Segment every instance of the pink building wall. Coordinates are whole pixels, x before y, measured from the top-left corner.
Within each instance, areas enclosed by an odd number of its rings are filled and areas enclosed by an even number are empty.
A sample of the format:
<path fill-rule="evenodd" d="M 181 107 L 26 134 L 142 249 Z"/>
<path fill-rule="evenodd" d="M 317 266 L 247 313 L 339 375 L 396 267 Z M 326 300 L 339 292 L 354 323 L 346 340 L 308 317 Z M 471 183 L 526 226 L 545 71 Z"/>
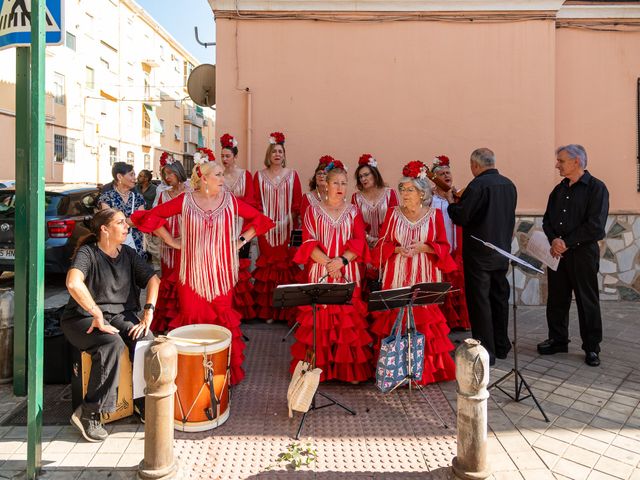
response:
<path fill-rule="evenodd" d="M 516 182 L 519 191 L 518 214 L 542 214 L 548 194 L 559 178 L 554 168 L 554 147 L 566 143 L 583 143 L 590 154 L 590 170 L 608 183 L 612 194 L 611 213 L 640 212 L 640 194 L 636 193 L 635 80 L 640 72 L 640 33 L 608 33 L 556 28 L 555 18 L 493 23 L 466 23 L 418 21 L 353 23 L 318 22 L 303 20 L 237 20 L 221 14 L 217 20 L 217 131 L 234 133 L 240 141 L 240 160 L 253 171 L 261 168 L 269 132 L 276 130 L 286 132 L 288 163 L 305 178 L 310 177 L 318 157 L 329 153 L 354 168 L 360 153 L 372 153 L 379 161 L 386 181 L 394 186 L 403 164 L 417 158 L 429 163 L 435 155 L 446 153 L 452 160 L 457 186 L 464 186 L 471 178 L 467 161 L 473 149 L 484 145 L 496 151 L 498 168 Z"/>

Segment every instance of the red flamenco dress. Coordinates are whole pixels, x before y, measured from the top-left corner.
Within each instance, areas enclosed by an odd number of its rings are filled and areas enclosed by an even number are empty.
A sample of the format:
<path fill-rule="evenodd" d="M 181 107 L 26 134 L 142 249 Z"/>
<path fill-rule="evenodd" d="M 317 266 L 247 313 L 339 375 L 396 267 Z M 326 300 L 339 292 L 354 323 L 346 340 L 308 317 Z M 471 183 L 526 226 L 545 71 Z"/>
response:
<path fill-rule="evenodd" d="M 180 252 L 167 245 L 164 241 L 161 241 L 160 248 L 161 272 L 161 281 L 159 289 L 157 302 L 154 313 L 154 320 L 151 326 L 152 332 L 161 334 L 167 331 L 171 322 L 179 314 L 178 291 L 178 284 L 180 268 Z M 180 237 L 181 225 L 181 215 L 179 214 L 167 219 L 165 227 L 173 237 Z M 158 205 L 163 204 L 173 199 L 167 189 L 159 194 L 158 201 Z"/>
<path fill-rule="evenodd" d="M 366 306 L 361 299 L 361 283 L 360 272 L 361 262 L 369 260 L 369 252 L 366 242 L 365 226 L 362 217 L 353 205 L 348 205 L 336 221 L 330 217 L 320 205 L 312 205 L 307 209 L 303 223 L 303 244 L 296 253 L 295 260 L 304 264 L 307 282 L 316 283 L 327 274 L 326 267 L 312 260 L 311 255 L 316 246 L 332 259 L 349 251 L 357 255 L 356 259 L 342 269 L 344 279 L 336 280 L 327 276 L 328 283 L 351 281 L 357 283 L 351 304 L 339 305 L 318 306 L 316 320 L 316 365 L 322 369 L 321 381 L 332 380 L 339 380 L 348 382 L 365 381 L 372 377 L 372 354 L 369 346 L 372 339 L 367 331 Z M 297 320 L 300 325 L 295 334 L 296 342 L 291 348 L 292 357 L 291 372 L 299 360 L 303 360 L 307 351 L 313 348 L 313 318 L 311 306 L 298 307 Z"/>
<path fill-rule="evenodd" d="M 372 248 L 376 245 L 379 236 L 379 232 L 388 210 L 399 205 L 397 194 L 393 189 L 385 186 L 384 193 L 374 202 L 370 202 L 360 191 L 353 193 L 351 201 L 360 211 L 364 220 L 366 227 L 368 245 Z M 365 266 L 365 271 L 364 276 L 367 281 L 379 279 L 379 266 L 370 264 Z M 368 286 L 366 283 L 363 287 L 365 290 L 365 298 L 368 298 Z"/>
<path fill-rule="evenodd" d="M 273 222 L 252 207 L 237 199 L 229 191 L 224 191 L 221 205 L 213 211 L 204 211 L 196 203 L 190 191 L 149 211 L 137 211 L 131 218 L 140 231 L 151 232 L 167 224 L 167 218 L 181 214 L 182 220 L 179 282 L 178 287 L 179 313 L 169 324 L 170 329 L 192 324 L 211 324 L 223 326 L 232 332 L 231 363 L 231 385 L 238 384 L 244 377 L 242 366 L 245 345 L 240 327 L 241 316 L 233 307 L 233 290 L 238 278 L 238 258 L 234 243 L 241 233 L 237 231 L 236 216 L 244 218 L 246 229 L 253 227 L 259 236 L 273 227 Z"/>
<path fill-rule="evenodd" d="M 299 214 L 302 193 L 300 181 L 296 172 L 292 170 L 287 171 L 281 179 L 274 181 L 263 170 L 256 173 L 254 177 L 254 193 L 257 205 L 264 214 L 275 222 L 276 227 L 268 232 L 265 236 L 258 239 L 259 251 L 259 256 L 256 262 L 256 268 L 253 273 L 256 296 L 256 316 L 263 319 L 284 320 L 293 320 L 293 309 L 274 309 L 272 305 L 273 290 L 280 285 L 296 283 L 300 274 L 300 269 L 293 262 L 294 249 L 289 246 L 291 231 L 294 227 L 294 220 Z"/>
<path fill-rule="evenodd" d="M 443 216 L 444 225 L 450 247 L 452 257 L 457 266 L 456 270 L 443 274 L 443 281 L 451 283 L 452 291 L 445 297 L 444 304 L 440 307 L 447 320 L 448 325 L 450 329 L 463 330 L 467 331 L 471 329 L 466 301 L 464 283 L 464 274 L 462 254 L 462 229 L 454 224 L 448 215 L 447 209 L 449 202 L 444 198 L 434 193 L 432 202 L 432 206 L 440 211 Z"/>
<path fill-rule="evenodd" d="M 242 318 L 246 320 L 256 318 L 256 313 L 254 306 L 255 301 L 252 294 L 253 286 L 251 281 L 252 277 L 250 270 L 251 264 L 251 260 L 248 256 L 244 257 L 240 256 L 239 265 L 238 281 L 235 288 L 234 295 L 234 308 L 241 314 Z M 245 170 L 243 174 L 239 175 L 233 184 L 226 184 L 227 189 L 230 191 L 239 199 L 252 206 L 255 201 L 253 189 L 253 182 L 252 177 L 249 171 Z M 243 222 L 243 218 L 237 217 L 237 230 L 242 232 Z"/>
<path fill-rule="evenodd" d="M 399 206 L 389 210 L 380 232 L 380 240 L 373 252 L 374 263 L 382 265 L 382 283 L 383 289 L 401 288 L 424 282 L 438 282 L 442 280 L 441 270 L 448 271 L 455 269 L 455 265 L 449 254 L 449 248 L 440 211 L 432 208 L 422 218 L 415 222 L 410 222 L 404 215 Z M 430 383 L 455 379 L 455 365 L 450 353 L 454 348 L 448 337 L 449 329 L 445 318 L 437 305 L 414 306 L 414 316 L 417 330 L 425 335 L 425 348 L 424 371 L 422 379 L 419 383 L 425 385 Z M 374 345 L 375 356 L 377 360 L 381 340 L 389 335 L 398 313 L 397 309 L 387 311 L 371 313 L 374 320 L 371 329 L 376 338 Z M 406 257 L 395 253 L 396 247 L 408 247 L 416 241 L 431 246 L 436 253 L 419 253 L 412 257 Z"/>

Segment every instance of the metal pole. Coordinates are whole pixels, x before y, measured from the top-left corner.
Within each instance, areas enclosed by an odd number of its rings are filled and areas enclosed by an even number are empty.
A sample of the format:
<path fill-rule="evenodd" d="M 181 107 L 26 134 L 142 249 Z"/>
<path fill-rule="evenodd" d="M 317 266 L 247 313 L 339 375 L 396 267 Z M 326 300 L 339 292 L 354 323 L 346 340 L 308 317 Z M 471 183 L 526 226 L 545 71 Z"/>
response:
<path fill-rule="evenodd" d="M 16 113 L 15 134 L 16 142 L 15 161 L 16 183 L 16 206 L 14 218 L 15 239 L 28 239 L 27 228 L 27 202 L 30 154 L 30 47 L 16 47 Z M 15 303 L 14 326 L 13 388 L 15 396 L 27 396 L 27 315 L 26 310 L 28 286 L 27 249 L 27 242 L 15 241 L 15 274 L 14 279 Z"/>
<path fill-rule="evenodd" d="M 27 422 L 28 431 L 27 464 L 27 480 L 36 479 L 42 466 L 41 452 L 42 417 L 43 397 L 43 338 L 44 334 L 43 321 L 44 289 L 44 202 L 45 112 L 45 12 L 46 4 L 45 0 L 31 0 L 31 43 L 32 47 L 31 64 L 31 148 L 30 171 L 25 183 L 29 185 L 27 216 L 28 268 L 29 272 L 27 293 L 28 357 L 28 399 Z"/>

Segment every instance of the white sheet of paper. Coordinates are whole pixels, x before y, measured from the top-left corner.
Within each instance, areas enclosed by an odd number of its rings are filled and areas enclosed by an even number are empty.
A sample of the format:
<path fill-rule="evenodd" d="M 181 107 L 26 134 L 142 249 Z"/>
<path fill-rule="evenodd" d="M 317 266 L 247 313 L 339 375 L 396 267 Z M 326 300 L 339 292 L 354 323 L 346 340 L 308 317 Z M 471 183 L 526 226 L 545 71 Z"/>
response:
<path fill-rule="evenodd" d="M 554 271 L 556 271 L 559 263 L 560 258 L 555 258 L 551 255 L 550 250 L 551 247 L 544 232 L 537 230 L 532 233 L 526 248 L 527 253 L 542 262 Z"/>
<path fill-rule="evenodd" d="M 145 395 L 146 383 L 144 376 L 144 360 L 145 354 L 152 342 L 148 340 L 141 340 L 136 343 L 134 355 L 133 374 L 132 372 L 133 380 L 132 378 L 133 388 L 133 397 L 134 399 L 142 397 Z"/>
<path fill-rule="evenodd" d="M 489 248 L 493 249 L 512 261 L 539 273 L 543 273 L 545 272 L 535 267 L 527 262 L 504 250 L 494 245 L 489 242 L 486 242 L 472 235 L 471 234 L 471 238 L 475 239 Z"/>

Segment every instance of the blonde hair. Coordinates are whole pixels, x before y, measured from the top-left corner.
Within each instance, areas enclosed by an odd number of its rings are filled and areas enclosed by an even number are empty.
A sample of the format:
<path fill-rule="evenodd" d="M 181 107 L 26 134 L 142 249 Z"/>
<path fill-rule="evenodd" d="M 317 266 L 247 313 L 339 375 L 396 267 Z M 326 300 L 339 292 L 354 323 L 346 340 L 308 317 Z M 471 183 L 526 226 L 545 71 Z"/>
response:
<path fill-rule="evenodd" d="M 202 164 L 196 164 L 193 168 L 191 178 L 191 186 L 195 192 L 196 191 L 199 190 L 201 185 L 201 177 L 210 174 L 214 168 L 222 168 L 217 162 L 213 161 L 214 162 L 206 162 Z M 200 175 L 198 174 L 200 171 Z"/>
<path fill-rule="evenodd" d="M 348 176 L 346 170 L 343 169 L 338 167 L 334 167 L 336 168 L 332 168 L 326 175 L 326 179 L 328 183 L 329 179 L 337 175 L 344 175 L 347 179 L 348 180 Z"/>
<path fill-rule="evenodd" d="M 282 167 L 286 167 L 286 151 L 284 145 L 285 144 L 269 144 L 265 155 L 264 164 L 267 168 L 271 166 L 271 160 L 270 158 L 274 148 L 278 145 L 282 147 L 284 155 L 283 161 L 282 163 Z"/>

